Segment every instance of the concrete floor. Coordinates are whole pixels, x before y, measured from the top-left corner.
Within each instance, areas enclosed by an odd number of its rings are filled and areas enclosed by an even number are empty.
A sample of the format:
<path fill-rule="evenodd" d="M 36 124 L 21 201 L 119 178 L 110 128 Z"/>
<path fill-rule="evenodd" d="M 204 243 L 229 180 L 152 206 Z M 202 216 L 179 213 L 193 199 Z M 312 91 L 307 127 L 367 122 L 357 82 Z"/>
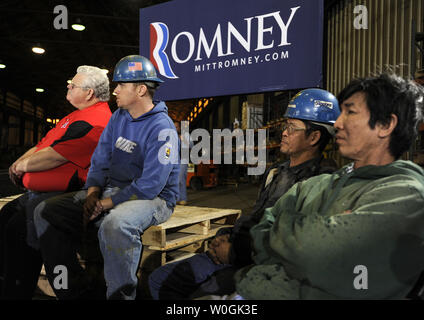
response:
<path fill-rule="evenodd" d="M 252 184 L 242 183 L 244 184 L 220 186 L 199 191 L 195 191 L 190 189 L 187 190 L 188 196 L 188 205 L 193 206 L 223 208 L 240 209 L 242 210 L 242 214 L 249 213 L 253 207 L 257 196 L 259 186 L 256 184 Z"/>

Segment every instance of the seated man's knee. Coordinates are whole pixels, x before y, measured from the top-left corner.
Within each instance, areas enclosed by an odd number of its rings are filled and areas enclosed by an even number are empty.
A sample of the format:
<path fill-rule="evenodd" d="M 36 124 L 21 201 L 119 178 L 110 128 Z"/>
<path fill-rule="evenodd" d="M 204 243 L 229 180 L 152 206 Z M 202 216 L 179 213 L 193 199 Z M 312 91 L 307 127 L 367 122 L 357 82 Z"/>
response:
<path fill-rule="evenodd" d="M 59 222 L 67 223 L 68 221 L 67 219 L 63 219 L 59 216 L 62 213 L 61 208 L 56 206 L 56 203 L 49 199 L 43 201 L 36 206 L 33 211 L 33 220 L 36 232 L 38 238 L 45 233 L 47 229 L 50 225 L 57 226 Z"/>
<path fill-rule="evenodd" d="M 116 235 L 122 233 L 124 233 L 126 222 L 118 217 L 112 214 L 107 214 L 109 215 L 106 215 L 99 228 L 98 233 L 100 239 L 106 239 L 110 238 L 111 235 Z"/>
<path fill-rule="evenodd" d="M 159 298 L 159 291 L 161 283 L 157 280 L 154 274 L 150 274 L 148 277 L 148 286 L 150 294 L 154 300 L 158 300 Z"/>
<path fill-rule="evenodd" d="M 47 221 L 44 217 L 44 211 L 46 207 L 46 201 L 44 201 L 35 207 L 34 212 L 34 223 L 36 232 L 38 237 L 41 237 L 42 234 L 44 234 L 48 226 L 48 222 Z"/>

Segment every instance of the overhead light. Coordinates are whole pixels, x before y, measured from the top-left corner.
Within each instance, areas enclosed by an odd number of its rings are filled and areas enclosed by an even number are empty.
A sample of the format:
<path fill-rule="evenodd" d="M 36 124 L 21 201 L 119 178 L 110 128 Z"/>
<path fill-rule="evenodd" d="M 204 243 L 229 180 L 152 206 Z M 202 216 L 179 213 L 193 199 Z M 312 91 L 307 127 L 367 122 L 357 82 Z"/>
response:
<path fill-rule="evenodd" d="M 1 63 L 0 64 L 0 69 L 2 69 L 6 68 L 6 65 Z"/>
<path fill-rule="evenodd" d="M 46 50 L 38 46 L 34 46 L 32 49 L 33 52 L 37 54 L 44 54 L 45 51 Z"/>
<path fill-rule="evenodd" d="M 35 91 L 41 93 L 45 91 L 43 88 L 38 88 L 34 89 L 37 90 Z"/>
<path fill-rule="evenodd" d="M 76 31 L 81 31 L 85 30 L 85 26 L 80 24 L 72 24 L 72 29 L 74 29 Z"/>
<path fill-rule="evenodd" d="M 81 31 L 85 30 L 85 26 L 82 24 L 80 19 L 78 17 L 76 20 L 76 23 L 72 24 L 72 29 L 74 29 L 76 31 Z"/>
<path fill-rule="evenodd" d="M 68 81 L 67 79 L 67 84 L 71 84 L 72 82 L 73 81 L 69 79 Z"/>

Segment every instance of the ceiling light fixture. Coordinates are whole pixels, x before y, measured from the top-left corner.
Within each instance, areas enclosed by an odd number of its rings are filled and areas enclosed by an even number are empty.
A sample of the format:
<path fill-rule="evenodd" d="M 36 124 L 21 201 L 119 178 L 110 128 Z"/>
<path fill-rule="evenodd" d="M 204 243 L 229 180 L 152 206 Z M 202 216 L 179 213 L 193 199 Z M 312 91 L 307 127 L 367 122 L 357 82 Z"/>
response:
<path fill-rule="evenodd" d="M 76 31 L 81 31 L 85 30 L 85 26 L 82 24 L 80 19 L 78 17 L 76 20 L 76 23 L 72 24 L 72 29 L 74 29 Z"/>
<path fill-rule="evenodd" d="M 2 63 L 0 63 L 0 69 L 2 69 L 6 68 L 6 65 Z"/>
<path fill-rule="evenodd" d="M 35 45 L 32 49 L 33 52 L 37 54 L 43 54 L 45 53 L 45 49 L 40 47 L 38 43 L 36 47 Z"/>
<path fill-rule="evenodd" d="M 35 91 L 39 93 L 41 93 L 45 91 L 43 88 L 36 88 Z"/>

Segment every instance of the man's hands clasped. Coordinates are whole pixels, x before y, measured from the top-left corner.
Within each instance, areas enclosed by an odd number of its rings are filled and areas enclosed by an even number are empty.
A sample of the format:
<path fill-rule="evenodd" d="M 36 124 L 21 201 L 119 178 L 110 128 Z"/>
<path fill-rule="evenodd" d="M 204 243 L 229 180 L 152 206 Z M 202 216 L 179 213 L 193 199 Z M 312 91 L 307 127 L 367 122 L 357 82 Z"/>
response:
<path fill-rule="evenodd" d="M 22 183 L 22 179 L 24 172 L 17 170 L 16 166 L 17 166 L 18 160 L 9 167 L 9 177 L 13 184 L 20 187 L 23 187 Z"/>
<path fill-rule="evenodd" d="M 93 191 L 88 193 L 87 197 L 83 206 L 83 222 L 85 227 L 91 219 L 92 220 L 91 218 L 95 211 L 97 206 L 97 202 L 101 199 L 99 199 L 100 195 L 100 191 Z"/>
<path fill-rule="evenodd" d="M 101 193 L 98 189 L 94 191 L 90 190 L 89 189 L 87 197 L 83 206 L 83 222 L 85 226 L 91 221 L 98 217 L 101 213 L 110 209 L 114 206 L 111 198 L 100 199 Z"/>

